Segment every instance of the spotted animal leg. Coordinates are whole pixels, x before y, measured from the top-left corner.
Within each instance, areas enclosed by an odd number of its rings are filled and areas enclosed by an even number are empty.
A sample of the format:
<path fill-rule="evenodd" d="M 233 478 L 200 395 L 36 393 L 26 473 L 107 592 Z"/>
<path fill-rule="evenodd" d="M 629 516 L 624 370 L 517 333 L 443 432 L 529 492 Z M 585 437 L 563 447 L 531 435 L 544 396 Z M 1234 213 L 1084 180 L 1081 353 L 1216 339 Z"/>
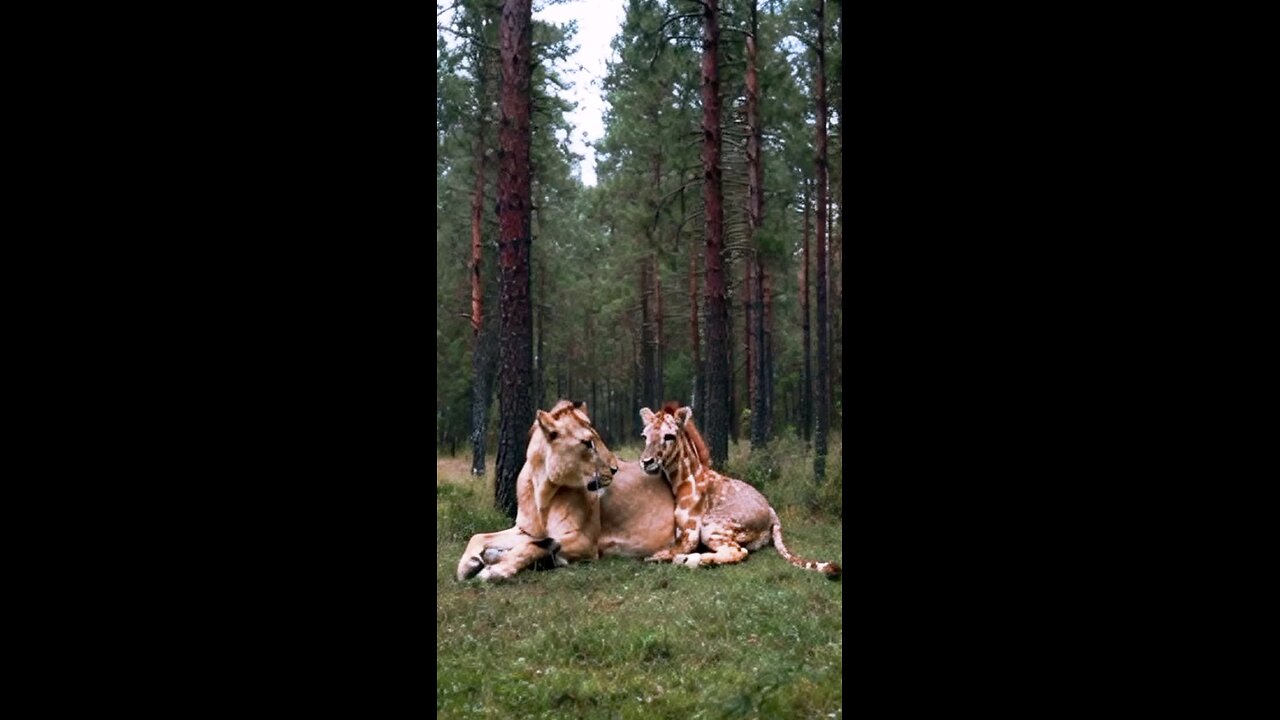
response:
<path fill-rule="evenodd" d="M 680 553 L 689 553 L 697 548 L 699 537 L 699 524 L 697 520 L 691 518 L 684 521 L 682 525 L 678 523 L 682 522 L 677 518 L 676 537 L 674 544 L 644 559 L 645 562 L 669 562 Z"/>
<path fill-rule="evenodd" d="M 678 554 L 673 559 L 674 564 L 695 568 L 701 565 L 722 564 L 737 564 L 747 557 L 748 552 L 732 540 L 713 540 L 705 542 L 714 552 L 702 553 Z"/>

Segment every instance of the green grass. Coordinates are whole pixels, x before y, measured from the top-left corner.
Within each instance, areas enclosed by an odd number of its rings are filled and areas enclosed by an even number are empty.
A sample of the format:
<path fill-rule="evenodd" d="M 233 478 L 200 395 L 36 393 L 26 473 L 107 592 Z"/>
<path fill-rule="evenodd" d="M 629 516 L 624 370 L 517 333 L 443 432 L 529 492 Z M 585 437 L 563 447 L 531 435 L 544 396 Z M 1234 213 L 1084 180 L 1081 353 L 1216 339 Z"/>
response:
<path fill-rule="evenodd" d="M 611 558 L 549 571 L 523 573 L 506 584 L 457 583 L 453 575 L 467 540 L 473 532 L 501 530 L 511 525 L 491 507 L 492 477 L 477 479 L 466 474 L 466 459 L 437 458 L 437 715 L 441 717 L 572 718 L 836 718 L 842 717 L 842 604 L 844 584 L 787 564 L 771 547 L 753 553 L 741 565 L 694 569 Z M 811 464 L 804 475 L 784 441 L 772 454 L 759 453 L 760 478 L 776 495 L 800 499 L 800 504 L 782 504 L 763 487 L 781 516 L 787 546 L 799 555 L 842 563 L 840 510 L 822 504 L 823 488 L 792 487 L 799 482 L 812 487 Z M 726 466 L 752 467 L 741 446 Z M 635 449 L 615 450 L 626 461 L 637 458 Z M 839 444 L 828 459 L 839 470 Z"/>

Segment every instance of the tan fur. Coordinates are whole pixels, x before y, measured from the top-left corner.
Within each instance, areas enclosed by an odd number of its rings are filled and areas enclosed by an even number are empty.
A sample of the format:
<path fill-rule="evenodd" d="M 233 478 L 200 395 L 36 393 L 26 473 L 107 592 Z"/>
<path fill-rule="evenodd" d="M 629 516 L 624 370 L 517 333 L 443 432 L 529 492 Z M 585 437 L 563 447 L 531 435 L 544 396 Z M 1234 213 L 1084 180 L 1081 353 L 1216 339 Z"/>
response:
<path fill-rule="evenodd" d="M 517 528 L 536 538 L 548 537 L 547 525 L 553 497 L 562 490 L 584 490 L 593 479 L 598 481 L 601 487 L 608 487 L 618 467 L 618 460 L 601 439 L 587 416 L 585 403 L 573 403 L 566 400 L 558 402 L 551 412 L 538 411 L 536 421 L 531 429 L 525 464 L 517 480 Z M 531 497 L 532 503 L 522 502 L 522 496 Z"/>
<path fill-rule="evenodd" d="M 659 477 L 648 475 L 635 463 L 617 463 L 618 471 L 612 474 L 612 482 L 602 494 L 585 490 L 585 484 L 547 482 L 545 467 L 539 471 L 530 459 L 543 457 L 546 450 L 537 423 L 531 433 L 526 464 L 517 480 L 517 526 L 497 533 L 481 533 L 472 537 L 458 565 L 457 579 L 502 580 L 543 561 L 560 565 L 607 556 L 640 557 L 654 553 L 669 543 L 673 532 L 673 504 L 670 486 Z M 574 410 L 575 422 L 591 424 L 583 403 Z M 563 419 L 567 408 L 574 404 L 561 400 L 549 414 Z M 539 547 L 539 538 L 555 538 L 555 548 Z M 545 477 L 541 490 L 545 499 L 539 503 L 539 472 Z M 601 441 L 597 447 L 612 456 Z"/>
<path fill-rule="evenodd" d="M 709 564 L 729 564 L 741 562 L 751 551 L 772 543 L 785 560 L 796 566 L 821 572 L 833 579 L 839 579 L 841 570 L 837 563 L 806 560 L 789 553 L 782 540 L 781 525 L 776 513 L 761 493 L 746 482 L 725 476 L 711 468 L 705 444 L 692 421 L 692 410 L 687 407 L 674 408 L 669 405 L 656 414 L 648 408 L 641 409 L 646 447 L 641 456 L 641 464 L 649 472 L 661 471 L 671 485 L 676 499 L 674 544 L 644 559 L 655 562 L 671 562 L 691 567 Z M 699 542 L 710 549 L 709 553 L 696 553 Z"/>

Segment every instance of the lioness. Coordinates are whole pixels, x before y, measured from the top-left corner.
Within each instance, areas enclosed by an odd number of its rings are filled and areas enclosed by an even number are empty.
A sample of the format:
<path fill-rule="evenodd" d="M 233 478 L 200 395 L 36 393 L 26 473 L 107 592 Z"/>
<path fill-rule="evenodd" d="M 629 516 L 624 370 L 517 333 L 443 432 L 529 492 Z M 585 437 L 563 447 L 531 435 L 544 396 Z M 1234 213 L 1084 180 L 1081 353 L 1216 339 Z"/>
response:
<path fill-rule="evenodd" d="M 567 454 L 569 462 L 557 461 L 551 464 L 562 469 L 572 464 L 572 444 L 546 440 L 554 431 L 559 439 L 583 436 L 581 424 L 591 427 L 585 403 L 559 402 L 549 414 L 551 423 L 541 416 L 532 428 L 526 463 L 517 480 L 517 526 L 495 533 L 481 533 L 472 537 L 459 563 L 457 577 L 460 581 L 473 577 L 482 580 L 502 580 L 541 562 L 559 565 L 606 556 L 639 557 L 650 555 L 670 543 L 674 532 L 673 497 L 669 486 L 659 476 L 646 474 L 637 463 L 616 463 L 610 467 L 612 482 L 599 484 L 608 489 L 599 492 L 583 474 L 574 482 L 545 483 L 548 454 Z M 591 442 L 608 457 L 614 457 L 595 434 Z"/>

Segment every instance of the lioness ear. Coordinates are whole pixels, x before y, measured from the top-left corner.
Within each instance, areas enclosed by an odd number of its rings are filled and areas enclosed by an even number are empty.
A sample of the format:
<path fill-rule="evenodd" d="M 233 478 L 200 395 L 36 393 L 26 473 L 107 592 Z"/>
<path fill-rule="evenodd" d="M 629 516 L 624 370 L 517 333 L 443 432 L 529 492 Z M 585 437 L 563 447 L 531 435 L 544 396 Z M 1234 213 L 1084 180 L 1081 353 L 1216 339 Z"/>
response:
<path fill-rule="evenodd" d="M 640 415 L 645 425 L 651 424 L 654 418 L 654 413 L 650 408 L 645 407 L 640 410 Z"/>
<path fill-rule="evenodd" d="M 574 401 L 573 406 L 576 409 L 581 411 L 585 415 L 589 415 L 587 408 L 587 402 L 579 400 L 581 401 Z"/>
<path fill-rule="evenodd" d="M 537 420 L 542 430 L 547 436 L 547 440 L 554 440 L 557 436 L 555 419 L 550 414 L 542 410 L 538 410 L 537 415 Z"/>
<path fill-rule="evenodd" d="M 675 414 L 680 426 L 682 426 L 692 417 L 692 409 L 686 406 L 678 409 Z"/>

